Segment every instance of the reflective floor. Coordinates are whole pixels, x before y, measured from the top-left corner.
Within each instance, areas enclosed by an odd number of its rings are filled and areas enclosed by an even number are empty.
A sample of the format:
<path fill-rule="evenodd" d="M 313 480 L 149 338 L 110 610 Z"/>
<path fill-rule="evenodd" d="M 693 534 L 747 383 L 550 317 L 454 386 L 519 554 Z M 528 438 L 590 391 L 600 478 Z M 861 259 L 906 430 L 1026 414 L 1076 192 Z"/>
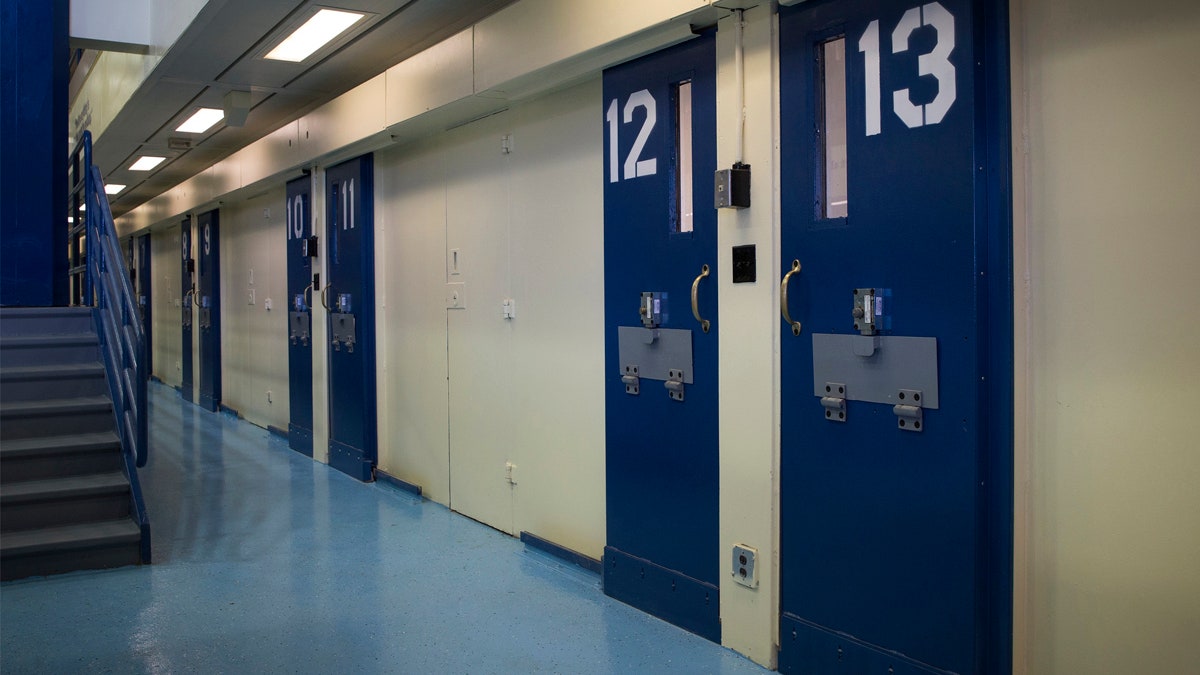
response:
<path fill-rule="evenodd" d="M 0 584 L 0 669 L 5 673 L 168 672 L 633 673 L 759 673 L 765 671 L 745 658 L 602 595 L 598 576 L 526 548 L 517 540 L 438 506 L 382 485 L 365 485 L 289 450 L 284 441 L 230 415 L 214 415 L 182 401 L 172 388 L 151 384 L 152 458 L 141 474 L 152 524 L 154 564 L 148 567 L 77 573 Z"/>

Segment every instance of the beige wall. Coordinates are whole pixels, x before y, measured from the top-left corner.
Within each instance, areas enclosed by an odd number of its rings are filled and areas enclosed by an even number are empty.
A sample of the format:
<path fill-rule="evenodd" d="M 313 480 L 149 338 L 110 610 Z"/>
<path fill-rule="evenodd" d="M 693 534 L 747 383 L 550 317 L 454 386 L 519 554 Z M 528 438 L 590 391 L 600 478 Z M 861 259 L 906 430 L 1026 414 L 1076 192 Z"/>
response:
<path fill-rule="evenodd" d="M 596 558 L 604 546 L 603 311 L 602 231 L 601 126 L 596 123 L 601 84 L 594 80 L 434 137 L 423 143 L 377 155 L 377 219 L 382 241 L 377 254 L 381 298 L 380 469 L 422 487 L 426 496 L 508 533 L 527 530 Z M 464 308 L 446 309 L 446 283 L 463 283 Z M 517 318 L 505 321 L 500 307 L 507 297 L 516 301 Z M 459 274 L 452 274 L 447 261 L 451 250 L 459 251 Z M 516 464 L 512 485 L 506 477 L 506 463 Z M 500 151 L 503 137 L 511 138 L 511 154 Z"/>
<path fill-rule="evenodd" d="M 288 376 L 288 313 L 285 214 L 285 190 L 281 187 L 244 201 L 226 204 L 220 208 L 221 284 L 222 312 L 221 338 L 222 404 L 237 410 L 244 418 L 262 427 L 274 426 L 287 429 L 289 415 Z"/>
<path fill-rule="evenodd" d="M 180 228 L 177 223 L 174 227 L 166 227 L 152 232 L 151 238 L 152 312 L 152 364 L 154 375 L 170 386 L 179 386 L 182 377 L 181 348 L 182 333 Z"/>
<path fill-rule="evenodd" d="M 1200 283 L 1200 5 L 1188 2 L 1131 3 L 1114 0 L 1026 0 L 1017 7 L 1014 28 L 1017 121 L 1017 176 L 1028 202 L 1018 202 L 1018 280 L 1028 276 L 1026 301 L 1018 291 L 1019 341 L 1028 361 L 1018 366 L 1022 412 L 1029 425 L 1018 429 L 1019 484 L 1029 480 L 1025 501 L 1029 559 L 1017 566 L 1028 573 L 1028 597 L 1016 599 L 1029 635 L 1028 653 L 1017 656 L 1034 673 L 1180 673 L 1200 670 L 1200 423 L 1194 407 L 1200 396 L 1200 315 L 1189 298 Z"/>

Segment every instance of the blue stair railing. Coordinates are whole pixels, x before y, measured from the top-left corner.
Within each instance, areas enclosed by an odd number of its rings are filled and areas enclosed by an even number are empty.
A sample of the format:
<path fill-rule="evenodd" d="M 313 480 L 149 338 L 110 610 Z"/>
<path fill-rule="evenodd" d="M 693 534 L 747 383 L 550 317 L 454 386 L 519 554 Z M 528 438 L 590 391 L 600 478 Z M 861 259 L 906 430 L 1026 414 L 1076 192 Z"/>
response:
<path fill-rule="evenodd" d="M 142 530 L 142 561 L 150 562 L 149 523 L 136 468 L 145 466 L 148 458 L 147 344 L 144 331 L 99 168 L 92 164 L 92 136 L 86 130 L 72 153 L 69 165 L 70 191 L 68 220 L 70 236 L 69 257 L 72 304 L 93 307 L 102 357 L 116 414 L 126 473 L 130 481 L 133 517 Z"/>

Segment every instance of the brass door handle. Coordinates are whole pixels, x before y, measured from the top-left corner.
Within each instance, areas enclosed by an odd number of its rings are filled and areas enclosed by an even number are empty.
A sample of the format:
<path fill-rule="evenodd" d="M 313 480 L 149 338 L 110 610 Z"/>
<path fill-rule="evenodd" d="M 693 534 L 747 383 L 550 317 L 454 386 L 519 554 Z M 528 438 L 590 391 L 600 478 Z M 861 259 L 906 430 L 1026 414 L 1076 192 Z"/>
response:
<path fill-rule="evenodd" d="M 329 291 L 331 287 L 331 284 L 327 284 L 321 292 L 321 298 L 323 307 L 328 311 L 330 308 L 327 302 L 328 296 Z"/>
<path fill-rule="evenodd" d="M 780 306 L 782 315 L 785 321 L 790 326 L 794 336 L 799 336 L 801 332 L 801 322 L 792 320 L 790 316 L 788 301 L 788 290 L 791 277 L 801 271 L 801 263 L 797 260 L 793 260 L 792 267 L 790 271 L 783 277 L 780 287 Z"/>
<path fill-rule="evenodd" d="M 303 295 L 305 303 L 305 307 L 311 309 L 311 293 L 313 286 L 312 282 L 303 290 Z"/>
<path fill-rule="evenodd" d="M 691 305 L 693 316 L 701 325 L 703 332 L 706 333 L 710 331 L 710 321 L 701 317 L 699 309 L 698 296 L 699 286 L 700 282 L 710 274 L 710 269 L 708 265 L 704 264 L 700 273 L 695 279 L 691 287 Z"/>
<path fill-rule="evenodd" d="M 183 300 L 183 304 L 186 306 L 194 306 L 194 298 L 195 290 L 194 285 L 190 288 L 184 293 Z"/>

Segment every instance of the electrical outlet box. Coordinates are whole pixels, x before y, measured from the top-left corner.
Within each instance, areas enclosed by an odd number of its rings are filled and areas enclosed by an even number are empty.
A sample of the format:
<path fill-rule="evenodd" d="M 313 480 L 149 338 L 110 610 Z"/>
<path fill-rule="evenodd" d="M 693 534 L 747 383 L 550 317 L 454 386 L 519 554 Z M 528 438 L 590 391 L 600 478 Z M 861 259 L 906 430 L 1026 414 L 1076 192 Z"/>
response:
<path fill-rule="evenodd" d="M 466 309 L 465 290 L 465 283 L 459 282 L 446 283 L 446 309 Z"/>
<path fill-rule="evenodd" d="M 756 588 L 758 584 L 756 560 L 757 554 L 756 548 L 738 544 L 733 546 L 732 555 L 732 576 L 737 583 L 750 588 Z"/>
<path fill-rule="evenodd" d="M 750 165 L 738 162 L 734 164 L 732 168 L 715 171 L 715 179 L 714 188 L 716 208 L 748 208 L 750 204 Z"/>

